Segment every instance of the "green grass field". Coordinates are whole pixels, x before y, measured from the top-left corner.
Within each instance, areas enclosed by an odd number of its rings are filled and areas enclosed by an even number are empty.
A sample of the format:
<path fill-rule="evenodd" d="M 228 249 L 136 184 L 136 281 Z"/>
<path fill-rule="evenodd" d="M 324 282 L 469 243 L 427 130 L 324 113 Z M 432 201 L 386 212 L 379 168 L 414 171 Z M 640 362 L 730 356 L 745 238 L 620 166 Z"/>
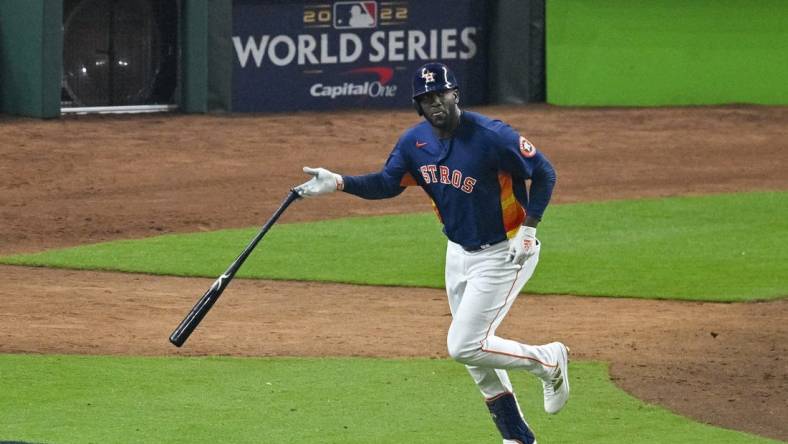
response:
<path fill-rule="evenodd" d="M 588 295 L 721 301 L 766 300 L 788 296 L 788 218 L 784 217 L 788 202 L 788 193 L 765 192 L 551 206 L 538 233 L 544 245 L 538 270 L 525 290 L 532 293 Z M 240 271 L 239 277 L 323 281 L 378 285 L 415 286 L 442 288 L 445 241 L 438 222 L 432 213 L 378 217 L 356 218 L 275 226 Z M 0 263 L 190 276 L 215 277 L 221 274 L 259 229 L 255 228 L 204 233 L 160 236 L 141 240 L 125 240 L 25 255 L 0 258 Z M 296 203 L 289 211 L 297 211 L 297 205 L 309 205 L 309 201 Z"/>
<path fill-rule="evenodd" d="M 203 358 L 157 358 L 70 356 L 0 355 L 0 441 L 19 440 L 41 443 L 178 442 L 289 443 L 465 443 L 500 442 L 500 438 L 473 383 L 461 365 L 446 360 Z M 788 292 L 788 222 L 784 216 L 788 193 L 749 193 L 741 194 L 552 206 L 538 233 L 544 244 L 540 265 L 526 292 L 727 301 L 783 298 Z M 364 284 L 441 287 L 445 241 L 433 214 L 418 214 L 276 225 L 241 270 L 242 277 L 344 282 Z M 772 443 L 776 441 L 699 424 L 634 399 L 611 385 L 604 363 L 573 363 L 571 401 L 560 415 L 548 416 L 542 412 L 540 382 L 524 373 L 511 374 L 527 415 L 541 442 L 552 443 Z M 120 241 L 0 258 L 0 263 L 206 277 L 218 276 L 257 232 L 255 228 Z"/>
<path fill-rule="evenodd" d="M 191 443 L 196 442 L 279 443 L 465 443 L 472 444 L 501 442 L 479 393 L 462 366 L 447 360 L 414 359 L 392 360 L 373 359 L 235 358 L 155 358 L 70 356 L 0 355 L 0 441 L 15 440 L 43 443 Z M 573 393 L 571 401 L 559 415 L 549 417 L 541 409 L 541 386 L 535 378 L 520 372 L 511 374 L 527 417 L 541 442 L 599 444 L 619 443 L 644 444 L 675 442 L 686 444 L 763 444 L 775 441 L 695 423 L 656 406 L 649 406 L 625 394 L 609 382 L 604 364 L 584 363 L 572 365 Z"/>

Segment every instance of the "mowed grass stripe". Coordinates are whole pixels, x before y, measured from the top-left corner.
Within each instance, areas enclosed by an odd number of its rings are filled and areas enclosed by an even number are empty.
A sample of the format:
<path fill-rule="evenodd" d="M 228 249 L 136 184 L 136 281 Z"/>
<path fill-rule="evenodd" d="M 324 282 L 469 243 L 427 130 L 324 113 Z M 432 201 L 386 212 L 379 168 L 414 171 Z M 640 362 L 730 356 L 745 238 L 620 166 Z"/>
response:
<path fill-rule="evenodd" d="M 0 418 L 0 439 L 47 443 L 126 442 L 190 443 L 195 442 L 269 443 L 281 444 L 311 442 L 346 444 L 359 443 L 464 443 L 501 442 L 481 397 L 463 366 L 447 360 L 416 359 L 220 358 L 154 358 L 74 356 L 0 355 Z M 776 441 L 696 423 L 630 397 L 609 382 L 605 364 L 583 363 L 572 365 L 573 397 L 560 415 L 548 416 L 542 411 L 541 386 L 537 379 L 522 372 L 511 372 L 514 385 L 518 388 L 520 402 L 540 441 L 561 443 L 580 442 L 588 444 L 676 442 L 687 444 L 763 444 Z"/>
<path fill-rule="evenodd" d="M 612 296 L 719 301 L 767 300 L 788 295 L 788 222 L 784 211 L 788 206 L 788 192 L 763 192 L 550 206 L 538 234 L 544 246 L 536 274 L 524 290 L 531 293 Z M 391 216 L 354 218 L 274 226 L 239 272 L 239 277 L 336 282 L 375 285 L 442 287 L 445 244 L 440 225 L 433 214 L 412 214 Z M 145 239 L 118 241 L 40 253 L 0 258 L 1 263 L 55 267 L 110 270 L 182 276 L 215 277 L 222 273 L 259 229 L 258 228 L 163 236 Z M 298 202 L 288 211 L 298 211 L 298 205 L 315 205 L 310 201 Z"/>

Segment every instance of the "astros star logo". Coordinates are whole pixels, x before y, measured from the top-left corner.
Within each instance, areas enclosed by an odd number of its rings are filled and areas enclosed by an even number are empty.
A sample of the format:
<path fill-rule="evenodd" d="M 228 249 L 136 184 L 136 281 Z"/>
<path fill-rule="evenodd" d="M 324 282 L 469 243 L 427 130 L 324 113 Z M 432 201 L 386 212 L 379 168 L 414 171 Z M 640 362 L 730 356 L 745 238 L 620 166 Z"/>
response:
<path fill-rule="evenodd" d="M 536 149 L 533 144 L 524 137 L 520 137 L 519 145 L 520 151 L 523 156 L 527 158 L 530 158 L 536 155 Z"/>
<path fill-rule="evenodd" d="M 425 83 L 430 83 L 435 81 L 433 72 L 429 71 L 425 68 L 422 71 L 421 76 L 425 81 Z"/>

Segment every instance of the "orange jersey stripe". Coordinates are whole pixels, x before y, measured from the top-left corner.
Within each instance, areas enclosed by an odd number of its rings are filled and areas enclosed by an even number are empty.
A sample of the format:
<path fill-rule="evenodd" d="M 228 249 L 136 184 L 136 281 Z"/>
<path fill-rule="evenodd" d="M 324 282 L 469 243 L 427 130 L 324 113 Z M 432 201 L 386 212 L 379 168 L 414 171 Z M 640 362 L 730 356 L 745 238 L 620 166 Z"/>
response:
<path fill-rule="evenodd" d="M 400 183 L 400 187 L 417 186 L 418 184 L 416 180 L 410 173 L 405 173 L 401 179 Z M 430 199 L 432 206 L 433 210 L 441 224 L 443 224 L 442 218 L 436 204 L 434 200 Z"/>
<path fill-rule="evenodd" d="M 415 186 L 417 185 L 417 181 L 416 180 L 410 173 L 405 173 L 401 179 L 400 184 L 401 187 Z"/>
<path fill-rule="evenodd" d="M 441 224 L 443 224 L 443 222 L 442 217 L 434 200 L 430 199 L 432 206 L 434 212 L 438 219 Z"/>
<path fill-rule="evenodd" d="M 504 227 L 508 238 L 512 238 L 515 235 L 525 219 L 525 211 L 516 198 L 514 194 L 511 175 L 504 173 L 499 173 L 498 178 L 501 192 L 500 197 L 503 221 Z"/>

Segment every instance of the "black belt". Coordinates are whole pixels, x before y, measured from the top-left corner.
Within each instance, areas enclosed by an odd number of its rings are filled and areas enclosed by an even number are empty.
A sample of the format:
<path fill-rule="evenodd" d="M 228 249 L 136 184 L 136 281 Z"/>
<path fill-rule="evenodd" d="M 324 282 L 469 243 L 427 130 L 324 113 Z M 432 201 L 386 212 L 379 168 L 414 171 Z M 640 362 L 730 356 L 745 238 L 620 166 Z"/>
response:
<path fill-rule="evenodd" d="M 501 242 L 503 242 L 506 240 L 501 240 L 503 241 L 498 241 L 491 243 L 487 243 L 479 245 L 469 246 L 462 246 L 463 250 L 470 253 L 480 252 Z"/>

